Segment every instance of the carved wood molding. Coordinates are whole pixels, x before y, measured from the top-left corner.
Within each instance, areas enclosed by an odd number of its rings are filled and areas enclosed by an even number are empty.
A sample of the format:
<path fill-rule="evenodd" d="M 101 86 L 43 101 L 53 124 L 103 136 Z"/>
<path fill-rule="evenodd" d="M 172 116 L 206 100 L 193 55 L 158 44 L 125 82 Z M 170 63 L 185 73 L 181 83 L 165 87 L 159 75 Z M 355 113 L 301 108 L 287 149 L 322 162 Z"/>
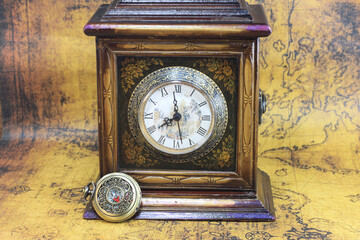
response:
<path fill-rule="evenodd" d="M 256 91 L 254 83 L 256 79 L 256 62 L 255 62 L 257 51 L 255 48 L 255 42 L 252 42 L 252 46 L 247 50 L 251 49 L 251 51 L 247 51 L 243 53 L 242 57 L 241 66 L 242 71 L 241 74 L 241 86 L 240 93 L 241 99 L 239 103 L 241 109 L 242 116 L 239 117 L 241 121 L 242 135 L 240 135 L 241 139 L 241 144 L 239 145 L 240 151 L 241 165 L 238 169 L 244 179 L 248 182 L 253 185 L 254 172 L 256 167 L 256 160 L 254 159 L 255 141 L 254 130 L 256 126 L 254 125 L 255 115 L 255 108 L 256 100 L 254 97 Z"/>
<path fill-rule="evenodd" d="M 240 178 L 228 177 L 218 177 L 196 176 L 170 176 L 172 175 L 166 176 L 156 176 L 140 175 L 134 174 L 136 175 L 132 175 L 142 187 L 156 187 L 158 184 L 162 186 L 174 187 L 205 186 L 211 186 L 217 188 L 224 186 L 229 186 L 239 184 L 243 187 L 247 187 L 251 186 Z"/>
<path fill-rule="evenodd" d="M 116 110 L 114 105 L 115 93 L 115 61 L 113 53 L 103 41 L 99 41 L 97 45 L 98 57 L 98 92 L 99 96 L 98 100 L 100 109 L 99 114 L 99 132 L 100 150 L 101 172 L 104 173 L 112 172 L 116 171 L 116 160 L 117 138 L 115 135 Z"/>
<path fill-rule="evenodd" d="M 236 41 L 238 42 L 233 42 L 229 44 L 230 47 L 235 50 L 239 52 L 250 53 L 253 51 L 253 43 L 248 41 L 244 42 L 246 41 Z"/>
<path fill-rule="evenodd" d="M 254 66 L 254 58 L 253 54 L 245 54 L 244 64 L 244 70 L 243 99 L 243 120 L 244 118 L 243 125 L 243 143 L 242 150 L 244 153 L 244 157 L 248 158 L 252 150 L 253 126 L 253 88 Z"/>
<path fill-rule="evenodd" d="M 251 41 L 247 41 L 241 40 L 230 42 L 220 42 L 215 43 L 211 41 L 187 42 L 181 42 L 173 41 L 175 42 L 163 41 L 135 40 L 126 40 L 120 39 L 115 41 L 111 40 L 107 42 L 107 47 L 118 54 L 128 54 L 134 52 L 141 52 L 143 53 L 147 51 L 174 52 L 180 53 L 183 52 L 196 52 L 197 54 L 203 52 L 212 52 L 218 54 L 231 55 L 243 52 L 251 53 L 253 50 L 253 45 Z"/>

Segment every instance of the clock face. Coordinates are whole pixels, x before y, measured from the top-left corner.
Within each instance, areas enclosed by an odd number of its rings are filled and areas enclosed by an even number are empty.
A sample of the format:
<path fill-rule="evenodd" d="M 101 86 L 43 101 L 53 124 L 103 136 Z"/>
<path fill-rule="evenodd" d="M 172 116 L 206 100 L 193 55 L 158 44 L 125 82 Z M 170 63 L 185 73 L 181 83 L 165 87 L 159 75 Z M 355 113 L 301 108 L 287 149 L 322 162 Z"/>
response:
<path fill-rule="evenodd" d="M 226 129 L 228 120 L 227 103 L 219 87 L 207 76 L 199 71 L 186 67 L 168 67 L 157 70 L 151 73 L 142 80 L 134 90 L 129 101 L 128 116 L 129 125 L 133 135 L 144 148 L 149 152 L 155 155 L 161 160 L 172 162 L 181 163 L 193 160 L 205 155 L 214 148 L 221 139 Z"/>
<path fill-rule="evenodd" d="M 162 84 L 151 90 L 142 102 L 139 113 L 139 121 L 141 132 L 147 140 L 152 146 L 160 151 L 172 154 L 183 154 L 191 152 L 197 149 L 205 143 L 213 131 L 214 121 L 214 114 L 213 105 L 208 96 L 201 90 L 197 87 L 189 83 L 178 81 L 170 81 L 172 82 Z"/>

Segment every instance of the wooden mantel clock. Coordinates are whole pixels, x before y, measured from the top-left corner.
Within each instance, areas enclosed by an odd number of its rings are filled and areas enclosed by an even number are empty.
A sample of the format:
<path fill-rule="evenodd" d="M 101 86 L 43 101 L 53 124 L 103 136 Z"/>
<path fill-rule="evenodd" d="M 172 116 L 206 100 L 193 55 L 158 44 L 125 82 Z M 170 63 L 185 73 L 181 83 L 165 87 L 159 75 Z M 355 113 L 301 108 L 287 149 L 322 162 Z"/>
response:
<path fill-rule="evenodd" d="M 263 96 L 259 90 L 258 73 L 259 37 L 267 37 L 271 32 L 262 7 L 258 5 L 249 5 L 243 0 L 118 0 L 109 5 L 102 5 L 83 29 L 88 36 L 96 36 L 99 130 L 100 176 L 115 172 L 126 173 L 134 178 L 140 186 L 142 193 L 141 208 L 133 218 L 140 219 L 218 220 L 245 221 L 270 221 L 275 220 L 269 175 L 257 169 L 258 124 L 265 105 Z"/>

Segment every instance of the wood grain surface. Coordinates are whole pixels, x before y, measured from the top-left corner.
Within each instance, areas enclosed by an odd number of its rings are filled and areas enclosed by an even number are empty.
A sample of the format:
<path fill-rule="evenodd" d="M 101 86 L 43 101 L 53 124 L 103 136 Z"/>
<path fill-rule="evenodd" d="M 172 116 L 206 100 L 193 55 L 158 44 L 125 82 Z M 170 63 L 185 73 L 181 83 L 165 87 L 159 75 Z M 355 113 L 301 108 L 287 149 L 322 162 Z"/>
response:
<path fill-rule="evenodd" d="M 66 1 L 24 0 L 0 0 L 0 95 L 2 127 L 0 150 L 0 239 L 248 239 L 360 239 L 359 209 L 360 205 L 360 42 L 360 3 L 356 0 L 291 0 L 247 1 L 252 4 L 259 3 L 263 5 L 273 32 L 270 37 L 261 40 L 260 69 L 260 87 L 267 96 L 269 105 L 259 129 L 259 167 L 270 175 L 277 221 L 270 223 L 251 223 L 191 221 L 153 221 L 133 220 L 120 224 L 83 220 L 82 215 L 85 205 L 80 189 L 98 176 L 97 99 L 95 41 L 83 33 L 83 27 L 98 7 L 111 1 L 91 0 Z"/>

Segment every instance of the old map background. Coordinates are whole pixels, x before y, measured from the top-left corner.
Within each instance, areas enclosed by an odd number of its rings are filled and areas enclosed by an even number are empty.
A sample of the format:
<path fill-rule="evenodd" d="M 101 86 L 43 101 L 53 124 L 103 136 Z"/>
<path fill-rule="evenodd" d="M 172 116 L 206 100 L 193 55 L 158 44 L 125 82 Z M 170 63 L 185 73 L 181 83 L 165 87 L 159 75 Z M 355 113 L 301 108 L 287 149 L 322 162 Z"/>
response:
<path fill-rule="evenodd" d="M 260 149 L 259 167 L 270 175 L 276 211 L 277 221 L 272 223 L 148 221 L 131 221 L 120 224 L 82 220 L 82 214 L 85 204 L 81 197 L 81 188 L 96 177 L 98 172 L 95 56 L 94 39 L 83 35 L 82 28 L 100 4 L 110 2 L 98 0 L 57 1 L 35 0 L 0 0 L 0 98 L 2 111 L 0 111 L 2 137 L 0 147 L 0 239 L 249 239 L 360 239 L 360 60 L 360 2 L 356 0 L 290 0 L 248 1 L 264 4 L 274 34 L 262 41 L 261 66 L 261 88 L 268 96 L 269 107 L 260 130 Z"/>

